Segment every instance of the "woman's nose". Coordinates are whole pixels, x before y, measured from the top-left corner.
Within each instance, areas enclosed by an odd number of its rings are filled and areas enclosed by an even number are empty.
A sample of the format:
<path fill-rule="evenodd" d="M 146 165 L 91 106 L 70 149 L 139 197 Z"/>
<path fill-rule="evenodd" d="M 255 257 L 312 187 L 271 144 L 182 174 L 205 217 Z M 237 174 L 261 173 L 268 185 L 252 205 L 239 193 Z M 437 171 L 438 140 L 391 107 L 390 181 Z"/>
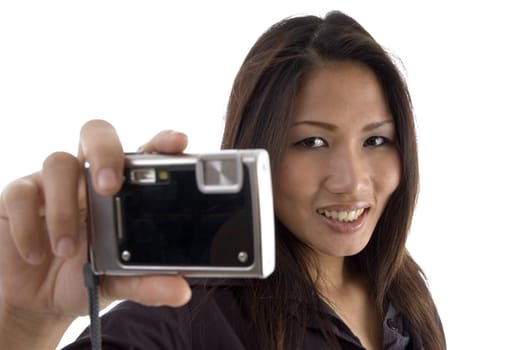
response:
<path fill-rule="evenodd" d="M 354 195 L 366 192 L 370 184 L 370 172 L 366 162 L 365 155 L 358 150 L 347 150 L 344 152 L 339 152 L 332 157 L 331 158 L 328 165 L 325 186 L 329 192 L 336 194 L 345 194 Z"/>

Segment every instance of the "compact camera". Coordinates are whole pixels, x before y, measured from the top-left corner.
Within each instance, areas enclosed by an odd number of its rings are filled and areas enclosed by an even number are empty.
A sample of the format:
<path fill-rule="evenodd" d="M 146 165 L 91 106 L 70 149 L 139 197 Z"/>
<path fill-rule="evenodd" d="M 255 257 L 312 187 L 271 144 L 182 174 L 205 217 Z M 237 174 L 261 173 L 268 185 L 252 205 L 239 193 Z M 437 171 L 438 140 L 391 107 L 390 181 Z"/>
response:
<path fill-rule="evenodd" d="M 94 274 L 121 275 L 176 273 L 197 277 L 250 278 L 265 278 L 274 271 L 275 257 L 274 216 L 269 155 L 261 149 L 224 150 L 214 153 L 183 155 L 141 154 L 126 154 L 123 186 L 115 196 L 102 196 L 96 193 L 91 185 L 88 163 L 86 166 L 88 205 L 89 257 Z"/>

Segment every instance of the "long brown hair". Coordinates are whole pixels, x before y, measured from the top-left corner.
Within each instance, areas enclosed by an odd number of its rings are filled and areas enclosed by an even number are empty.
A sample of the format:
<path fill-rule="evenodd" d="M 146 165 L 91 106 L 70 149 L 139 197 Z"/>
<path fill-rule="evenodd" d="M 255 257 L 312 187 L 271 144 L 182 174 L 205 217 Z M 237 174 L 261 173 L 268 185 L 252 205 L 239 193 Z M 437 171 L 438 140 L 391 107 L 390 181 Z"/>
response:
<path fill-rule="evenodd" d="M 268 149 L 274 169 L 279 164 L 296 98 L 308 74 L 329 61 L 356 61 L 367 65 L 378 77 L 395 122 L 402 172 L 400 184 L 391 197 L 376 227 L 370 242 L 362 252 L 346 260 L 359 267 L 371 286 L 378 308 L 382 311 L 385 299 L 390 300 L 420 336 L 426 349 L 446 349 L 445 341 L 437 312 L 422 271 L 406 250 L 406 242 L 417 198 L 419 178 L 416 138 L 411 99 L 404 79 L 389 55 L 358 22 L 343 13 L 334 11 L 324 17 L 308 16 L 287 18 L 270 27 L 257 41 L 248 54 L 235 79 L 228 106 L 222 148 L 263 148 Z M 277 269 L 267 281 L 252 281 L 254 321 L 263 349 L 296 349 L 301 347 L 303 336 L 313 310 L 322 309 L 322 303 L 315 292 L 314 283 L 309 276 L 304 245 L 300 242 L 278 222 L 277 227 Z M 337 345 L 327 328 L 323 328 L 328 342 Z M 315 322 L 325 323 L 321 318 Z"/>

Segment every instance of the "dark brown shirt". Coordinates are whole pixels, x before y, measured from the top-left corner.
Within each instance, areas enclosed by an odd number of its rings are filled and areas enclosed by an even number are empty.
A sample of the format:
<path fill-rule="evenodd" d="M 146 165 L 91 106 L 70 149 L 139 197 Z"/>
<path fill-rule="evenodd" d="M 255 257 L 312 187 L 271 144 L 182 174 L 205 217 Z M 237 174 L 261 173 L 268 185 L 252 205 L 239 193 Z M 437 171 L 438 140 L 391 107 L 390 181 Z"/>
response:
<path fill-rule="evenodd" d="M 257 340 L 250 317 L 234 289 L 226 286 L 215 289 L 211 292 L 200 286 L 193 286 L 193 297 L 187 305 L 178 308 L 164 307 L 149 307 L 128 301 L 121 303 L 102 317 L 101 321 L 103 349 L 174 349 L 209 350 L 213 349 L 238 350 L 251 350 L 258 349 Z M 416 335 L 392 305 L 388 304 L 386 315 L 383 324 L 384 349 L 394 350 L 403 349 L 422 349 L 420 337 Z M 341 345 L 342 349 L 364 349 L 357 338 L 328 306 L 325 312 L 330 316 L 332 330 Z M 303 349 L 310 350 L 330 349 L 320 330 L 314 323 L 307 327 L 303 343 Z M 90 349 L 89 333 L 87 329 L 75 342 L 63 350 Z"/>

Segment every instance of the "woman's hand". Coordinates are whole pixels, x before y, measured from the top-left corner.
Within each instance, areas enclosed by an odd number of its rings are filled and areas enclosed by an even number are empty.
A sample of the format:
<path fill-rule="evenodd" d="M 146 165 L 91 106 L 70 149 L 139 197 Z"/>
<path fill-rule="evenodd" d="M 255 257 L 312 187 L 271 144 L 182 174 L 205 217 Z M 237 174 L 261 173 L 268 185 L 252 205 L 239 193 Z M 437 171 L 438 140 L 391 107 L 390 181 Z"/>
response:
<path fill-rule="evenodd" d="M 81 130 L 78 157 L 62 152 L 53 153 L 45 160 L 41 171 L 14 181 L 5 188 L 0 198 L 0 348 L 54 348 L 72 320 L 77 316 L 87 314 L 87 292 L 84 286 L 82 269 L 87 260 L 86 201 L 84 163 L 89 161 L 89 169 L 96 191 L 103 195 L 114 195 L 121 185 L 124 162 L 124 154 L 115 129 L 107 121 L 95 120 L 85 124 Z M 100 287 L 101 308 L 117 299 L 130 299 L 144 304 L 181 306 L 189 300 L 191 293 L 187 282 L 180 276 L 109 277 L 103 276 Z M 187 137 L 183 134 L 164 130 L 140 148 L 145 152 L 180 153 L 187 147 Z"/>

